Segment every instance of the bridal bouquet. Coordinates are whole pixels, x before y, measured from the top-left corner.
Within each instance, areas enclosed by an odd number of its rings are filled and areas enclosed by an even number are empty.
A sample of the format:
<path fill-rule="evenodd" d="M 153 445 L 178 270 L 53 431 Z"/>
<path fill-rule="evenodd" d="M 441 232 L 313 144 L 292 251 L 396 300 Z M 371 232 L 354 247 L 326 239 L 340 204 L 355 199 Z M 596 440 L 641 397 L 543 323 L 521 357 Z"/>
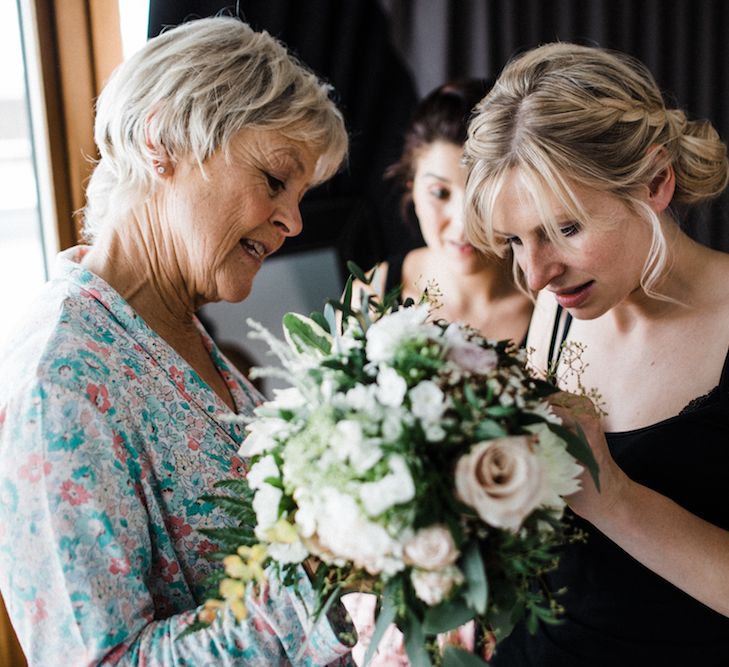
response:
<path fill-rule="evenodd" d="M 566 538 L 562 497 L 577 491 L 583 464 L 597 477 L 596 465 L 585 442 L 562 426 L 545 399 L 555 387 L 529 374 L 524 353 L 507 342 L 490 342 L 468 327 L 431 320 L 429 303 L 397 305 L 392 294 L 380 301 L 364 294 L 361 308 L 351 306 L 352 277 L 341 303 L 329 303 L 323 314 L 287 314 L 283 321 L 285 341 L 278 340 L 254 321 L 248 323 L 280 359 L 282 368 L 264 371 L 285 378 L 291 386 L 257 408 L 240 453 L 251 462 L 246 481 L 222 483 L 233 495 L 211 496 L 241 519 L 241 528 L 215 532 L 224 543 L 218 599 L 209 601 L 199 621 L 209 623 L 224 606 L 245 618 L 245 586 L 262 584 L 272 570 L 287 583 L 295 582 L 303 562 L 314 563 L 313 583 L 319 615 L 343 592 L 362 589 L 379 594 L 379 610 L 367 660 L 391 622 L 401 629 L 411 665 L 456 664 L 479 659 L 450 646 L 441 656 L 434 638 L 474 619 L 486 636 L 500 638 L 524 614 L 532 627 L 539 621 L 556 622 L 561 608 L 551 594 L 532 585 L 538 576 L 555 566 L 557 549 Z M 356 267 L 349 267 L 361 281 L 367 280 Z"/>

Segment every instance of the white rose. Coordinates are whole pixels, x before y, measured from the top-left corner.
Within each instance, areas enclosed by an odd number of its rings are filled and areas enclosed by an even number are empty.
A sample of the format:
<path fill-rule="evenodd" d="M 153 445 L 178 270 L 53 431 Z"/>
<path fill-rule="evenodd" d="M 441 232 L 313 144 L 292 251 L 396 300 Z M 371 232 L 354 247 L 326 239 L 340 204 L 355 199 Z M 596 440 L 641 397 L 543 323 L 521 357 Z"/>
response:
<path fill-rule="evenodd" d="M 392 367 L 385 366 L 380 369 L 377 378 L 377 387 L 376 394 L 377 398 L 381 404 L 392 407 L 397 407 L 401 405 L 407 390 L 407 385 L 403 377 Z"/>
<path fill-rule="evenodd" d="M 545 475 L 541 460 L 533 450 L 533 436 L 514 436 L 494 439 L 476 444 L 469 453 L 461 457 L 456 465 L 455 478 L 457 494 L 464 503 L 474 508 L 480 517 L 489 525 L 516 532 L 524 520 L 540 503 L 544 493 Z"/>
<path fill-rule="evenodd" d="M 440 388 L 436 384 L 428 380 L 421 382 L 410 390 L 409 395 L 411 403 L 411 412 L 418 418 L 427 423 L 432 423 L 436 422 L 441 418 L 447 407 L 445 400 L 445 396 Z"/>
<path fill-rule="evenodd" d="M 455 566 L 451 566 L 439 571 L 432 571 L 413 569 L 411 573 L 411 580 L 417 596 L 427 604 L 431 606 L 437 605 L 446 597 L 453 587 L 461 584 L 464 580 L 463 576 L 459 569 Z"/>
<path fill-rule="evenodd" d="M 388 461 L 390 472 L 380 480 L 361 484 L 359 491 L 359 496 L 366 513 L 374 518 L 395 505 L 411 501 L 415 494 L 415 486 L 409 469 L 403 457 L 394 454 Z"/>
<path fill-rule="evenodd" d="M 580 477 L 583 471 L 583 466 L 576 461 L 567 451 L 564 441 L 551 431 L 546 424 L 540 423 L 525 427 L 537 436 L 536 452 L 544 465 L 546 482 L 543 495 L 540 504 L 556 509 L 562 509 L 565 504 L 563 497 L 573 494 L 581 488 Z"/>
<path fill-rule="evenodd" d="M 428 306 L 424 304 L 418 306 L 402 308 L 379 319 L 368 328 L 366 334 L 366 353 L 369 360 L 376 363 L 389 363 L 394 357 L 401 343 L 406 340 L 419 336 L 437 336 L 440 330 L 432 325 L 424 325 L 428 315 Z"/>
<path fill-rule="evenodd" d="M 273 456 L 267 455 L 252 466 L 246 476 L 246 480 L 251 489 L 260 489 L 265 483 L 265 478 L 280 478 L 280 472 Z"/>
<path fill-rule="evenodd" d="M 420 530 L 404 544 L 404 553 L 406 562 L 424 570 L 437 570 L 453 564 L 457 559 L 459 554 L 450 531 L 445 525 L 437 524 Z"/>
<path fill-rule="evenodd" d="M 445 431 L 440 424 L 434 423 L 429 424 L 424 424 L 424 431 L 425 437 L 428 442 L 438 442 L 444 439 L 446 435 Z"/>
<path fill-rule="evenodd" d="M 256 516 L 256 524 L 255 533 L 258 538 L 262 540 L 267 540 L 266 536 L 269 529 L 275 524 L 278 519 L 278 511 L 280 502 L 283 494 L 281 490 L 265 483 L 255 494 L 252 503 Z"/>
<path fill-rule="evenodd" d="M 248 435 L 239 449 L 239 454 L 244 457 L 248 457 L 260 454 L 277 446 L 274 436 L 279 434 L 282 430 L 288 428 L 288 423 L 284 420 L 276 418 L 260 418 L 248 424 L 246 428 Z"/>

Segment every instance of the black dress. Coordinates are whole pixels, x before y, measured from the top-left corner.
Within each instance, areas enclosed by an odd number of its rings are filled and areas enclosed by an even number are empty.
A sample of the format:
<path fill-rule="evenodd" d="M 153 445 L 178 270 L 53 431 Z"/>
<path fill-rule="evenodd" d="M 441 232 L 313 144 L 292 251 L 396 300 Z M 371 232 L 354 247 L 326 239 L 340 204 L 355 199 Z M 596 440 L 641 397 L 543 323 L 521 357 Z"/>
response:
<path fill-rule="evenodd" d="M 587 522 L 575 518 L 576 525 L 588 533 L 587 542 L 565 546 L 559 569 L 549 578 L 550 590 L 567 587 L 567 593 L 558 598 L 566 610 L 563 624 L 558 626 L 540 626 L 535 636 L 530 635 L 522 622 L 497 648 L 497 654 L 490 664 L 495 667 L 579 667 L 588 666 L 653 667 L 729 667 L 729 619 L 703 605 L 639 563 Z M 632 479 L 670 498 L 692 513 L 724 529 L 729 529 L 729 353 L 718 385 L 708 394 L 693 401 L 677 415 L 653 425 L 631 431 L 606 434 L 607 443 L 616 462 Z"/>

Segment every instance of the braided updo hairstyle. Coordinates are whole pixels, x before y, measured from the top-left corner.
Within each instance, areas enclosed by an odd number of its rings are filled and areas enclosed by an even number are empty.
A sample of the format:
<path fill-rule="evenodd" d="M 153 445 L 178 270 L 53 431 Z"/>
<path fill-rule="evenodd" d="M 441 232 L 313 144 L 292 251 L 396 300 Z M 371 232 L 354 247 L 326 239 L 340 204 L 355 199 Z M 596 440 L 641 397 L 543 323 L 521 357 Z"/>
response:
<path fill-rule="evenodd" d="M 653 76 L 641 62 L 623 53 L 566 43 L 552 43 L 531 50 L 509 62 L 489 94 L 477 105 L 464 150 L 469 171 L 466 189 L 466 233 L 471 243 L 482 249 L 504 253 L 494 236 L 491 224 L 498 195 L 512 168 L 519 168 L 538 211 L 545 212 L 548 192 L 577 220 L 587 219 L 572 189 L 573 183 L 618 196 L 652 226 L 653 243 L 640 281 L 645 291 L 660 297 L 653 288 L 664 272 L 669 257 L 659 218 L 637 195 L 637 188 L 647 185 L 669 165 L 674 168 L 676 183 L 673 204 L 694 204 L 719 195 L 726 187 L 729 175 L 726 147 L 709 121 L 689 121 L 682 110 L 667 108 Z M 545 230 L 554 243 L 565 243 L 555 223 L 545 214 Z M 516 277 L 524 286 L 517 268 Z"/>

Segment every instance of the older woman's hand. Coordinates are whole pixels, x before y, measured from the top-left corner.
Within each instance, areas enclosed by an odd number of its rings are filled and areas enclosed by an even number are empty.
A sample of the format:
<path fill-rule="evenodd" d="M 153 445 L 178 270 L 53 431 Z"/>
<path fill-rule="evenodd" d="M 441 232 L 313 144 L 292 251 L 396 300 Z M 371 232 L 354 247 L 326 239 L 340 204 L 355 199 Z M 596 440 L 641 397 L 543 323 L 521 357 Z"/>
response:
<path fill-rule="evenodd" d="M 570 496 L 566 499 L 571 509 L 578 515 L 591 522 L 608 512 L 620 498 L 623 491 L 630 481 L 623 471 L 616 464 L 609 450 L 598 412 L 589 398 L 565 392 L 559 392 L 550 396 L 549 400 L 555 414 L 561 418 L 564 426 L 577 434 L 584 433 L 599 467 L 600 490 L 597 489 L 590 473 L 584 469 L 581 478 L 581 490 Z"/>

